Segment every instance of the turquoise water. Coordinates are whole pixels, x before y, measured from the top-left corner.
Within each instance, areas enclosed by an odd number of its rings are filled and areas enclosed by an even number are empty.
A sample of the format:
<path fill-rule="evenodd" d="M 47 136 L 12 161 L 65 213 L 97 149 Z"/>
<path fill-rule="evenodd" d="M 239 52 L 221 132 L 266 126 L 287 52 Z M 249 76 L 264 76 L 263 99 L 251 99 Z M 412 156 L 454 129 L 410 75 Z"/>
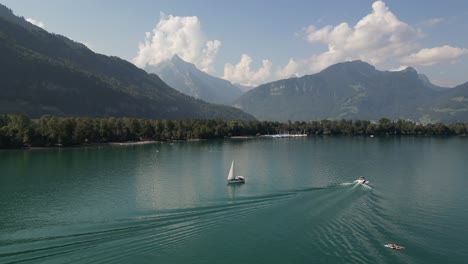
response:
<path fill-rule="evenodd" d="M 418 138 L 310 137 L 285 139 L 257 139 L 167 143 L 150 145 L 36 150 L 0 150 L 0 263 L 466 263 L 468 258 L 468 196 L 467 187 L 468 138 Z M 232 159 L 236 162 L 236 174 L 246 176 L 246 185 L 227 186 L 226 179 Z M 361 174 L 371 181 L 369 187 L 353 183 Z M 395 243 L 405 246 L 405 250 L 396 251 L 382 246 L 388 243 Z"/>

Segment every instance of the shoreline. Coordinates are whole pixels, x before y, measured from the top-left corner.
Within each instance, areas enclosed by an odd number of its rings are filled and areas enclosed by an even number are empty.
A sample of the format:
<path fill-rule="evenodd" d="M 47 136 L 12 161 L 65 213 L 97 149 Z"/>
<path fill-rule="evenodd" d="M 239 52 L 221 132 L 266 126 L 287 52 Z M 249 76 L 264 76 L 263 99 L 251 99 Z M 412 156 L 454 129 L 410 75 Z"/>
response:
<path fill-rule="evenodd" d="M 196 139 L 174 140 L 161 141 L 151 140 L 136 141 L 118 142 L 112 142 L 94 143 L 75 145 L 64 146 L 60 144 L 55 145 L 51 146 L 33 146 L 35 147 L 28 146 L 18 147 L 4 148 L 0 148 L 0 150 L 35 150 L 58 149 L 83 148 L 91 147 L 89 148 L 95 147 L 118 146 L 136 146 L 143 145 L 158 144 L 180 142 L 198 142 L 207 140 L 211 139 L 198 139 L 194 138 Z M 262 137 L 254 136 L 234 136 L 232 137 L 227 137 L 223 139 L 252 139 Z"/>
<path fill-rule="evenodd" d="M 184 142 L 197 142 L 206 140 L 204 139 L 187 139 L 185 140 L 176 140 L 164 141 L 148 140 L 138 141 L 116 142 L 90 143 L 88 144 L 74 145 L 64 146 L 59 144 L 52 146 L 43 146 L 39 147 L 39 146 L 34 147 L 28 146 L 18 147 L 4 148 L 0 148 L 0 150 L 34 150 L 57 149 L 65 149 L 76 148 L 99 147 L 118 146 L 116 147 L 123 146 L 137 146 L 142 145 L 161 144 L 165 143 Z"/>
<path fill-rule="evenodd" d="M 230 137 L 226 138 L 228 139 L 251 139 L 259 137 L 260 136 L 232 136 Z"/>
<path fill-rule="evenodd" d="M 99 144 L 98 142 L 98 145 L 102 145 L 107 146 L 105 145 L 114 146 L 124 146 L 141 145 L 156 144 L 163 143 L 160 141 L 144 140 L 146 141 L 138 141 L 120 142 L 110 142 Z"/>
<path fill-rule="evenodd" d="M 157 144 L 164 143 L 161 141 L 154 141 L 147 140 L 143 141 L 138 141 L 118 142 L 114 142 L 94 143 L 78 145 L 63 146 L 59 144 L 58 145 L 41 147 L 33 147 L 25 146 L 27 147 L 9 148 L 0 148 L 0 150 L 16 150 L 20 149 L 27 150 L 34 150 L 55 149 L 60 149 L 79 148 L 96 147 L 117 146 L 129 146 L 142 145 Z"/>
<path fill-rule="evenodd" d="M 159 141 L 153 140 L 132 141 L 122 142 L 114 142 L 92 143 L 87 144 L 75 145 L 64 146 L 59 144 L 52 146 L 36 146 L 32 147 L 30 146 L 14 147 L 4 148 L 0 148 L 0 150 L 33 150 L 56 149 L 85 148 L 113 146 L 134 146 L 156 144 L 162 144 L 167 143 L 172 144 L 175 142 L 196 142 L 214 140 L 220 140 L 220 138 L 216 139 L 192 139 Z M 271 138 L 269 139 L 280 138 L 305 138 L 318 135 L 305 135 L 284 137 L 268 135 L 261 135 L 259 136 L 238 136 L 226 137 L 222 139 L 224 140 L 228 139 L 234 140 Z M 384 135 L 384 137 L 390 137 L 394 136 L 399 137 L 411 136 L 416 137 L 459 137 L 464 138 L 468 135 L 460 135 L 456 136 L 450 135 L 443 135 L 445 136 L 436 135 Z M 382 137 L 378 135 L 360 135 L 356 136 L 354 135 L 351 137 L 370 137 L 368 138 Z M 325 137 L 332 136 L 344 136 L 342 135 L 320 135 Z"/>

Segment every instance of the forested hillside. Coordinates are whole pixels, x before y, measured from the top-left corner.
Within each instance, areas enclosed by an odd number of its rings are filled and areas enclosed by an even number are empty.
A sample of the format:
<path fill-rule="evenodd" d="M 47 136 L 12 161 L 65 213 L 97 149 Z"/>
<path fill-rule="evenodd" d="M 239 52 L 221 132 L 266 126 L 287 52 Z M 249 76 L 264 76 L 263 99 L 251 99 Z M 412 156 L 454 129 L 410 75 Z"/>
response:
<path fill-rule="evenodd" d="M 295 120 L 306 121 L 328 119 L 338 120 L 343 118 L 350 119 L 378 120 L 382 118 L 387 118 L 392 120 L 403 119 L 426 123 L 433 122 L 462 122 L 468 120 L 468 90 L 466 85 L 451 89 L 438 87 L 430 83 L 428 79 L 410 67 L 401 71 L 380 71 L 370 64 L 360 61 L 353 61 L 335 64 L 316 74 L 276 81 L 262 85 L 246 93 L 235 101 L 234 105 L 261 120 L 271 120 L 280 121 Z"/>
<path fill-rule="evenodd" d="M 237 109 L 208 103 L 185 95 L 171 88 L 156 75 L 149 74 L 124 60 L 95 53 L 82 44 L 59 35 L 52 34 L 15 16 L 5 7 L 0 4 L 0 70 L 2 78 L 0 78 L 0 113 L 23 113 L 35 117 L 47 114 L 64 116 L 117 117 L 137 117 L 173 119 L 192 118 L 253 119 L 253 117 Z"/>

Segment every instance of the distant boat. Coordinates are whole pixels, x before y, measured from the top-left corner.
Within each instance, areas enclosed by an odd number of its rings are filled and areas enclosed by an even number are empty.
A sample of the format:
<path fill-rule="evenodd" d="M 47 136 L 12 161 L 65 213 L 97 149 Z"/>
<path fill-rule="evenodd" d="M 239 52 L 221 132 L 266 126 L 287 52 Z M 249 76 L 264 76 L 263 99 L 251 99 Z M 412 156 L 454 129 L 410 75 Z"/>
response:
<path fill-rule="evenodd" d="M 369 182 L 370 181 L 366 180 L 364 176 L 360 176 L 358 180 L 354 181 L 360 184 L 368 184 Z"/>
<path fill-rule="evenodd" d="M 405 249 L 405 247 L 394 244 L 385 244 L 387 245 L 383 245 L 386 247 L 399 250 L 401 249 Z"/>
<path fill-rule="evenodd" d="M 227 178 L 228 184 L 239 183 L 245 183 L 245 180 L 243 176 L 234 176 L 234 161 L 232 161 L 231 167 Z"/>

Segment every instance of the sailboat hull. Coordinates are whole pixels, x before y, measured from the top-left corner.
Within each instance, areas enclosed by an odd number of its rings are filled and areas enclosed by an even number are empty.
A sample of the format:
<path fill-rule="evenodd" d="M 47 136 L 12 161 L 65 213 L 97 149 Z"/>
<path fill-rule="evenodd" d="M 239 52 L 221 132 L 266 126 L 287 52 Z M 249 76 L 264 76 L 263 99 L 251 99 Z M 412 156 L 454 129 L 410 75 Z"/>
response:
<path fill-rule="evenodd" d="M 240 176 L 236 176 L 234 179 L 228 180 L 228 184 L 244 183 L 245 183 L 245 181 L 244 177 Z"/>

